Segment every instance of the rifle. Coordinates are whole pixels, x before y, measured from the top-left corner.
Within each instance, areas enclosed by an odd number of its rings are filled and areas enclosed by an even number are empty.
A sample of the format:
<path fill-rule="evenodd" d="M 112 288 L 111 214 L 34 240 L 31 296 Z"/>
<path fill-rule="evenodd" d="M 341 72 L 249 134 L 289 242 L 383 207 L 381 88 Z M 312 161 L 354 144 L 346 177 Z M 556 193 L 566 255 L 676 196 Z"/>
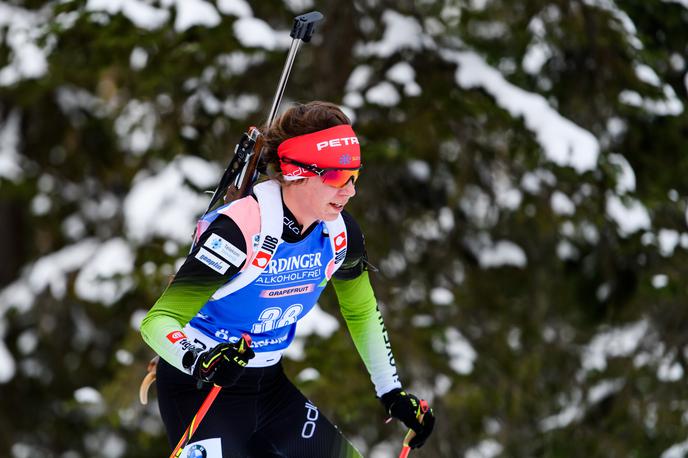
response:
<path fill-rule="evenodd" d="M 258 166 L 262 153 L 264 138 L 262 134 L 255 126 L 251 126 L 248 131 L 244 133 L 235 147 L 234 155 L 214 192 L 204 216 L 213 209 L 223 195 L 225 204 L 248 195 L 259 174 Z M 271 126 L 276 116 L 296 54 L 302 42 L 310 42 L 317 23 L 323 19 L 323 15 L 316 10 L 296 17 L 290 34 L 292 41 L 289 51 L 266 124 L 267 128 Z"/>

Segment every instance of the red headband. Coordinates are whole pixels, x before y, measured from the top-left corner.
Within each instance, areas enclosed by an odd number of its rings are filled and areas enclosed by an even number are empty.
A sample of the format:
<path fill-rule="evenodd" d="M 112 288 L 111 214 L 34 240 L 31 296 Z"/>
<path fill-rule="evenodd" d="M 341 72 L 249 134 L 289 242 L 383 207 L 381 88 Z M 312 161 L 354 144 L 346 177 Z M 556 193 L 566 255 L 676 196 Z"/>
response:
<path fill-rule="evenodd" d="M 350 125 L 345 124 L 288 139 L 280 144 L 277 151 L 280 159 L 290 159 L 294 161 L 324 169 L 355 169 L 360 167 L 361 161 L 359 141 Z M 291 179 L 315 176 L 313 172 L 305 170 L 297 165 L 280 160 L 281 168 L 284 178 Z"/>

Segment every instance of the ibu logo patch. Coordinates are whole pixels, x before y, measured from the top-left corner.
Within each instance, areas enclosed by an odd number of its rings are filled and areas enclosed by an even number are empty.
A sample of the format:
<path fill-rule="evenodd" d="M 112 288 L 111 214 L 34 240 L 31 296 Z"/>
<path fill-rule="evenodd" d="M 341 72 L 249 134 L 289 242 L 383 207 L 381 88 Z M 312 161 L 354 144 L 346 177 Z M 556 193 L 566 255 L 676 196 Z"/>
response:
<path fill-rule="evenodd" d="M 342 165 L 347 165 L 351 163 L 352 162 L 352 158 L 350 155 L 346 154 L 340 156 L 338 163 Z"/>

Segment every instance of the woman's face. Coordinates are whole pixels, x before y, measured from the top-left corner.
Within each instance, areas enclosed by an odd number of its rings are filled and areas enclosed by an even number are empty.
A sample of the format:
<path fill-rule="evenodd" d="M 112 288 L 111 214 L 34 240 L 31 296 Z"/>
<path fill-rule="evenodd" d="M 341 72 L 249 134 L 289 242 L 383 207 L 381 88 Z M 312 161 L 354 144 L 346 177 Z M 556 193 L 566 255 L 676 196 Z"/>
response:
<path fill-rule="evenodd" d="M 306 177 L 305 182 L 296 186 L 303 209 L 310 214 L 309 216 L 318 220 L 328 221 L 332 221 L 336 219 L 347 203 L 356 193 L 354 184 L 351 180 L 342 188 L 334 187 L 323 183 L 321 177 Z"/>

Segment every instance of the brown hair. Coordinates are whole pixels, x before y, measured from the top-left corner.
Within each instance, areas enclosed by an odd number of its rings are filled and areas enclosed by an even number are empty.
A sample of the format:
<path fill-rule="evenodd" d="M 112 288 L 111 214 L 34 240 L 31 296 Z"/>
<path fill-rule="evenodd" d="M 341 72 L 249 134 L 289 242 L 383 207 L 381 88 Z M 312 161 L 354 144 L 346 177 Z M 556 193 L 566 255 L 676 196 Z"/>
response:
<path fill-rule="evenodd" d="M 264 148 L 261 160 L 265 164 L 268 176 L 277 180 L 284 184 L 277 149 L 282 142 L 290 138 L 311 133 L 344 124 L 352 124 L 349 119 L 337 105 L 322 101 L 313 101 L 305 104 L 297 104 L 291 107 L 276 119 L 269 129 L 264 126 L 262 130 L 264 137 Z"/>

